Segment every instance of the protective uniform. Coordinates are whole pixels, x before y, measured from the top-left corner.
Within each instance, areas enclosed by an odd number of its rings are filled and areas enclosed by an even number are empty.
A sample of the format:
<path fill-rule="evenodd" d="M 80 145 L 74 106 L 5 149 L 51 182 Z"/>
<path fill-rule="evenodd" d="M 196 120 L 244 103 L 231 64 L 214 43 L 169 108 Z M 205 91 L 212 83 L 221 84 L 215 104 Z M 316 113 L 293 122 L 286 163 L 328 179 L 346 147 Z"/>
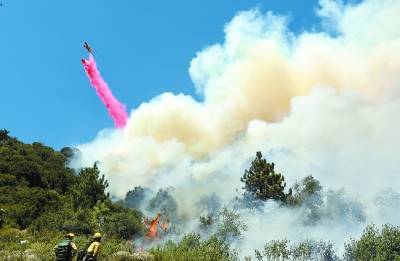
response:
<path fill-rule="evenodd" d="M 102 235 L 99 233 L 95 233 L 92 238 L 94 240 L 89 246 L 87 250 L 86 256 L 84 260 L 87 261 L 97 261 L 98 253 L 99 255 L 100 243 Z"/>
<path fill-rule="evenodd" d="M 72 242 L 75 236 L 73 233 L 68 233 L 63 240 L 62 240 L 54 247 L 54 251 L 56 256 L 56 261 L 71 261 L 76 254 L 77 250 L 77 248 L 74 242 Z"/>

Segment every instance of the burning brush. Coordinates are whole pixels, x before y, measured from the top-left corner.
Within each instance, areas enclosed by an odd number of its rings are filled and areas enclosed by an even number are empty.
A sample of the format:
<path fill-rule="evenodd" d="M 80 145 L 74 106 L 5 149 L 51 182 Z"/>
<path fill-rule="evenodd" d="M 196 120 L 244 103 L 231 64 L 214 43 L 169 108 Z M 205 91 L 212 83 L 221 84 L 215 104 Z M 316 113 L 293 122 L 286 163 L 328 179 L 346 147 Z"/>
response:
<path fill-rule="evenodd" d="M 168 231 L 169 225 L 169 221 L 170 220 L 166 219 L 165 220 L 161 222 L 160 223 L 161 215 L 159 212 L 156 217 L 149 223 L 148 218 L 145 218 L 143 221 L 144 224 L 148 230 L 146 234 L 145 235 L 145 239 L 148 240 L 152 240 L 157 239 L 155 240 L 160 240 L 160 236 L 158 232 L 160 228 L 164 233 Z M 158 224 L 162 223 L 161 224 L 161 225 Z"/>

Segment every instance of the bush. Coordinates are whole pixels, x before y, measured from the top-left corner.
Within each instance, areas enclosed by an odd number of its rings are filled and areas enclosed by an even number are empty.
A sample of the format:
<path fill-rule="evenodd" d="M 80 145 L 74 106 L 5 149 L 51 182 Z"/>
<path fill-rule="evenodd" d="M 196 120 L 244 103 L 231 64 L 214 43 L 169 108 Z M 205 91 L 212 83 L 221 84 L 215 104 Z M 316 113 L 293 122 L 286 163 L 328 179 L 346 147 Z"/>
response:
<path fill-rule="evenodd" d="M 360 239 L 358 240 L 352 239 L 345 244 L 345 250 L 344 259 L 349 261 L 356 260 L 400 260 L 400 227 L 397 227 L 387 224 L 383 226 L 381 232 L 374 225 L 370 225 L 366 227 Z"/>
<path fill-rule="evenodd" d="M 100 227 L 93 217 L 95 215 L 91 209 L 79 209 L 75 211 L 71 208 L 64 208 L 54 212 L 50 211 L 46 212 L 33 222 L 29 229 L 31 231 L 54 231 L 52 232 L 58 231 L 64 233 L 71 232 L 79 234 L 89 235 L 93 233 L 94 230 L 98 230 Z"/>
<path fill-rule="evenodd" d="M 236 212 L 233 210 L 231 210 L 226 207 L 224 207 L 218 216 L 217 230 L 216 235 L 218 238 L 225 242 L 231 242 L 237 239 L 240 239 L 242 235 L 242 231 L 246 231 L 247 229 L 247 225 L 240 219 L 240 215 Z"/>
<path fill-rule="evenodd" d="M 46 190 L 39 188 L 19 187 L 11 187 L 5 186 L 0 188 L 0 193 L 3 197 L 0 197 L 0 204 L 6 211 L 5 219 L 6 223 L 14 227 L 24 229 L 27 227 L 37 218 L 43 213 L 50 210 L 53 211 L 57 210 L 63 205 L 61 196 L 55 190 Z"/>
<path fill-rule="evenodd" d="M 179 243 L 175 243 L 171 241 L 169 241 L 165 244 L 152 249 L 150 251 L 154 256 L 156 260 L 208 260 L 212 261 L 225 260 L 231 260 L 236 256 L 230 252 L 229 246 L 224 242 L 220 240 L 215 236 L 213 236 L 206 240 L 201 240 L 200 235 L 195 233 L 191 233 L 183 237 L 183 238 Z"/>
<path fill-rule="evenodd" d="M 141 215 L 136 211 L 124 208 L 119 211 L 121 212 L 116 212 L 112 213 L 108 218 L 107 216 L 107 221 L 105 225 L 105 230 L 108 235 L 113 237 L 125 239 L 132 239 L 133 236 L 138 235 L 143 235 L 143 226 L 141 222 Z"/>
<path fill-rule="evenodd" d="M 110 256 L 112 257 L 108 259 L 111 261 L 154 261 L 154 256 L 149 253 L 145 252 L 132 253 L 124 251 L 120 251 Z"/>
<path fill-rule="evenodd" d="M 257 260 L 301 260 L 330 261 L 340 260 L 334 251 L 332 243 L 328 242 L 320 241 L 314 241 L 308 240 L 295 244 L 291 245 L 289 240 L 273 240 L 265 244 L 263 251 L 255 250 L 255 256 Z"/>
<path fill-rule="evenodd" d="M 0 174 L 0 187 L 3 186 L 13 186 L 17 185 L 18 182 L 15 176 L 14 175 L 6 174 Z"/>

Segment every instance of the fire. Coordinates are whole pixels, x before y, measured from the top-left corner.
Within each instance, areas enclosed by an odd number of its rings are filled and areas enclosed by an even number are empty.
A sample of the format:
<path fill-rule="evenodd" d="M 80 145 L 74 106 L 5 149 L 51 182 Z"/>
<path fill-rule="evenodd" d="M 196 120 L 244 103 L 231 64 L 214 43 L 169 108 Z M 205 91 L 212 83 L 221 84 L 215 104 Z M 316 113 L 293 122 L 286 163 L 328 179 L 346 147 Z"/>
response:
<path fill-rule="evenodd" d="M 161 233 L 163 236 L 167 232 L 170 224 L 169 219 L 164 219 L 162 218 L 160 213 L 158 213 L 156 217 L 149 223 L 149 219 L 148 218 L 144 218 L 143 223 L 148 230 L 146 234 L 145 235 L 145 239 L 147 240 L 151 240 L 155 239 L 159 240 L 160 239 L 159 228 L 162 230 Z M 160 225 L 158 224 L 161 223 Z"/>
<path fill-rule="evenodd" d="M 158 213 L 155 219 L 154 219 L 150 222 L 149 229 L 145 236 L 145 237 L 147 240 L 156 239 L 160 239 L 159 235 L 158 234 L 158 225 L 160 217 L 161 216 L 160 213 Z M 144 221 L 145 226 L 146 225 L 148 225 L 147 220 L 146 218 Z"/>

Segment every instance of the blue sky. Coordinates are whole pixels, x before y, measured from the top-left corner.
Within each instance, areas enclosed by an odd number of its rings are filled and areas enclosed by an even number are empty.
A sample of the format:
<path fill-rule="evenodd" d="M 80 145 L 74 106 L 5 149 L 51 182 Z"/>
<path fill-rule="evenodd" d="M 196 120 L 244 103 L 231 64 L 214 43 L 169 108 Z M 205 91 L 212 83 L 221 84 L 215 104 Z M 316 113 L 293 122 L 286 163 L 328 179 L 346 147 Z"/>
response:
<path fill-rule="evenodd" d="M 136 1 L 124 0 L 112 1 L 90 0 L 48 1 L 1 0 L 3 5 L 0 9 L 0 128 L 7 128 L 12 135 L 25 142 L 39 141 L 59 149 L 65 146 L 74 145 L 92 140 L 101 129 L 113 127 L 113 123 L 104 107 L 89 84 L 80 62 L 86 53 L 82 47 L 83 41 L 87 41 L 94 47 L 98 66 L 117 98 L 131 109 L 165 91 L 194 95 L 194 89 L 188 74 L 188 70 L 191 59 L 206 46 L 223 41 L 223 27 L 239 11 L 257 7 L 264 12 L 270 11 L 291 16 L 290 29 L 296 32 L 308 29 L 318 22 L 314 12 L 318 4 L 318 0 L 204 0 L 200 1 L 184 0 L 156 0 Z"/>

